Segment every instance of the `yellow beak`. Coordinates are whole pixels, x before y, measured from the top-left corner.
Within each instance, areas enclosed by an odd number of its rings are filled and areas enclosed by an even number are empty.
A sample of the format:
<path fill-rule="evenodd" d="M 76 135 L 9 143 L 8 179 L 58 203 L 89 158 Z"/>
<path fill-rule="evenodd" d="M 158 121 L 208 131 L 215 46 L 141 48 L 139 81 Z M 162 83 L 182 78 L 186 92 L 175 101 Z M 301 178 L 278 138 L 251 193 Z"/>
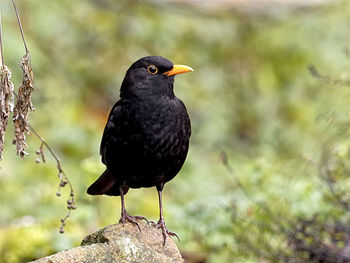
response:
<path fill-rule="evenodd" d="M 172 69 L 168 71 L 163 73 L 163 75 L 170 76 L 179 74 L 193 71 L 193 69 L 191 67 L 183 65 L 173 65 L 173 68 Z"/>

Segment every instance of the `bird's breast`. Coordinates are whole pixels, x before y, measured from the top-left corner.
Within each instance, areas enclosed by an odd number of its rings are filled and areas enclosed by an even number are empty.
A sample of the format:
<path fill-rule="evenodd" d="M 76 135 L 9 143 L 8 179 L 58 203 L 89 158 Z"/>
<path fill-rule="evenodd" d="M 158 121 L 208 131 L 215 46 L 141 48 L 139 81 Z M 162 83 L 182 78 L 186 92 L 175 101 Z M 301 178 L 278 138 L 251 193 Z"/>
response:
<path fill-rule="evenodd" d="M 186 110 L 181 101 L 177 99 L 169 100 L 165 102 L 160 101 L 152 103 L 142 103 L 135 105 L 136 109 L 132 118 L 134 123 L 135 131 L 132 135 L 137 140 L 137 144 L 141 147 L 145 155 L 149 154 L 158 156 L 171 155 L 176 155 L 183 151 L 183 145 L 188 145 L 190 126 L 189 118 Z"/>
<path fill-rule="evenodd" d="M 109 132 L 110 134 L 105 144 L 105 157 L 107 166 L 118 178 L 118 180 L 124 180 L 129 186 L 134 188 L 154 186 L 161 182 L 166 182 L 174 177 L 181 168 L 184 162 L 188 151 L 189 139 L 191 131 L 190 121 L 185 107 L 181 101 L 178 99 L 166 103 L 159 101 L 152 103 L 125 103 L 120 111 L 120 118 L 114 119 Z"/>

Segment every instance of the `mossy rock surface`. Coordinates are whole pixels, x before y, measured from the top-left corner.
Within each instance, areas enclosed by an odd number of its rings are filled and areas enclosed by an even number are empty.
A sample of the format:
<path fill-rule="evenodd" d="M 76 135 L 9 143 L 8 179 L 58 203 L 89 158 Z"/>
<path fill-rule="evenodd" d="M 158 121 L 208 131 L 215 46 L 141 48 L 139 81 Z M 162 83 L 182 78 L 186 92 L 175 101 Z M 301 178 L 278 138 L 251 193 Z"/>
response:
<path fill-rule="evenodd" d="M 139 222 L 141 233 L 135 225 L 130 223 L 110 225 L 92 234 L 85 237 L 82 242 L 80 247 L 73 248 L 32 262 L 39 263 L 76 263 L 80 262 L 89 263 L 130 263 L 143 262 L 147 263 L 156 262 L 163 263 L 167 262 L 178 263 L 184 262 L 178 249 L 175 243 L 171 238 L 167 238 L 165 246 L 163 246 L 163 237 L 161 231 L 149 225 Z"/>

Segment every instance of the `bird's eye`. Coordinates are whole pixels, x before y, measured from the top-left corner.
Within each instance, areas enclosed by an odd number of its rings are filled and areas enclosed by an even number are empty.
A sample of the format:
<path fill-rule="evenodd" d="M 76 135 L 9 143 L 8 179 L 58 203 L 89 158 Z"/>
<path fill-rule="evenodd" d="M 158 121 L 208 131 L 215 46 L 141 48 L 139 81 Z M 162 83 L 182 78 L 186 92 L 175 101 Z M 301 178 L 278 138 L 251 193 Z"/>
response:
<path fill-rule="evenodd" d="M 151 74 L 156 74 L 158 72 L 158 68 L 156 66 L 152 65 L 151 65 L 147 67 L 148 72 Z"/>

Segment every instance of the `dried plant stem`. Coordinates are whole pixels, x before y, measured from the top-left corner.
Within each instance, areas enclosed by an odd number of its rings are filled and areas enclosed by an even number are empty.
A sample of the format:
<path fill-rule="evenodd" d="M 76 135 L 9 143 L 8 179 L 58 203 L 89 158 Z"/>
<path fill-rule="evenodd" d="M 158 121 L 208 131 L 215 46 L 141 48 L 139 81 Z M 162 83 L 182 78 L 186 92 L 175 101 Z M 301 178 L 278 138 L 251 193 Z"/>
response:
<path fill-rule="evenodd" d="M 16 150 L 17 154 L 22 158 L 27 155 L 26 151 L 25 151 L 28 147 L 26 143 L 26 133 L 29 134 L 28 118 L 29 112 L 35 110 L 35 109 L 31 101 L 31 94 L 34 90 L 34 80 L 32 68 L 31 63 L 31 55 L 28 49 L 24 36 L 23 29 L 17 8 L 14 0 L 12 0 L 22 38 L 26 53 L 22 58 L 19 64 L 21 66 L 23 73 L 23 77 L 21 85 L 19 86 L 18 93 L 17 101 L 13 113 L 13 120 L 15 127 L 15 134 Z"/>
<path fill-rule="evenodd" d="M 61 224 L 59 232 L 64 234 L 64 227 L 66 223 L 66 221 L 69 217 L 71 213 L 71 210 L 75 210 L 76 208 L 75 200 L 74 195 L 75 197 L 74 190 L 72 184 L 69 179 L 66 175 L 62 167 L 61 161 L 59 157 L 57 155 L 52 148 L 40 134 L 28 123 L 28 126 L 32 133 L 39 139 L 41 143 L 40 147 L 36 152 L 37 154 L 41 156 L 42 160 L 45 164 L 46 160 L 44 153 L 44 146 L 49 151 L 51 155 L 55 160 L 57 164 L 58 176 L 60 180 L 57 190 L 56 194 L 57 196 L 61 196 L 61 189 L 67 185 L 69 186 L 69 188 L 70 192 L 69 197 L 66 202 L 67 204 L 67 208 L 68 210 L 66 215 L 60 220 Z M 18 96 L 16 93 L 15 95 L 18 100 Z M 41 162 L 39 161 L 41 160 L 37 161 L 35 162 Z"/>
<path fill-rule="evenodd" d="M 26 53 L 30 52 L 29 51 L 27 47 L 26 41 L 25 40 L 22 26 L 18 11 L 14 0 L 12 0 L 12 1 L 16 15 L 17 19 L 21 34 L 22 38 Z"/>
<path fill-rule="evenodd" d="M 64 228 L 66 221 L 70 215 L 71 211 L 72 210 L 76 209 L 73 186 L 63 170 L 60 159 L 59 158 L 50 146 L 40 134 L 30 125 L 28 125 L 30 129 L 33 133 L 41 142 L 40 148 L 37 152 L 41 157 L 43 162 L 45 162 L 45 156 L 43 151 L 44 145 L 55 160 L 57 164 L 58 174 L 60 181 L 57 191 L 56 195 L 59 196 L 61 195 L 60 190 L 68 184 L 68 185 L 70 189 L 70 195 L 66 202 L 68 211 L 64 218 L 61 219 L 60 233 L 64 233 Z"/>
<path fill-rule="evenodd" d="M 4 141 L 4 137 L 9 115 L 13 108 L 13 93 L 17 100 L 16 105 L 13 111 L 13 119 L 15 127 L 15 139 L 14 141 L 17 145 L 17 154 L 23 158 L 26 154 L 25 150 L 27 147 L 25 133 L 29 134 L 30 130 L 41 142 L 40 147 L 36 152 L 44 163 L 46 163 L 44 151 L 45 146 L 57 163 L 58 175 L 60 180 L 56 194 L 57 196 L 61 196 L 60 190 L 68 184 L 70 191 L 70 195 L 66 202 L 68 211 L 66 215 L 61 220 L 60 233 L 64 233 L 64 227 L 69 216 L 72 210 L 76 209 L 75 203 L 73 186 L 63 170 L 60 160 L 56 154 L 50 146 L 45 140 L 28 122 L 28 116 L 29 112 L 35 110 L 34 106 L 31 102 L 31 94 L 34 90 L 34 80 L 31 62 L 31 56 L 26 43 L 21 22 L 17 8 L 14 0 L 12 0 L 26 53 L 19 62 L 23 72 L 23 78 L 22 83 L 19 88 L 18 95 L 14 93 L 14 86 L 10 80 L 11 72 L 4 63 L 2 36 L 1 12 L 0 15 L 0 49 L 1 53 L 0 82 L 0 157 L 2 160 L 2 153 Z M 40 163 L 40 158 L 36 158 L 36 162 Z"/>
<path fill-rule="evenodd" d="M 8 123 L 9 116 L 13 109 L 13 100 L 14 86 L 10 79 L 11 79 L 11 71 L 4 63 L 3 53 L 2 36 L 2 24 L 1 13 L 0 15 L 0 44 L 1 56 L 0 79 L 0 159 L 3 159 L 2 153 L 4 146 L 6 128 Z"/>
<path fill-rule="evenodd" d="M 23 159 L 25 155 L 29 155 L 25 151 L 28 147 L 26 143 L 26 134 L 30 134 L 29 128 L 28 117 L 30 111 L 34 111 L 35 109 L 31 101 L 31 95 L 34 90 L 34 79 L 33 72 L 31 64 L 31 56 L 29 50 L 22 58 L 19 65 L 21 66 L 23 73 L 23 77 L 22 82 L 18 89 L 18 95 L 16 104 L 14 108 L 13 115 L 13 120 L 15 128 L 15 134 L 16 150 L 17 154 Z"/>
<path fill-rule="evenodd" d="M 0 159 L 3 159 L 2 153 L 4 146 L 6 128 L 8 124 L 8 120 L 13 109 L 14 97 L 13 99 L 14 90 L 14 86 L 10 79 L 11 79 L 11 70 L 5 65 L 1 65 L 0 70 Z"/>
<path fill-rule="evenodd" d="M 40 149 L 41 152 L 43 149 L 42 145 L 43 145 L 48 149 L 52 156 L 56 161 L 57 163 L 57 167 L 59 171 L 59 172 L 63 173 L 63 172 L 60 159 L 58 157 L 49 145 L 45 140 L 44 138 L 40 136 L 38 132 L 29 124 L 30 125 L 28 125 L 30 129 L 34 134 L 41 142 L 42 143 Z"/>

